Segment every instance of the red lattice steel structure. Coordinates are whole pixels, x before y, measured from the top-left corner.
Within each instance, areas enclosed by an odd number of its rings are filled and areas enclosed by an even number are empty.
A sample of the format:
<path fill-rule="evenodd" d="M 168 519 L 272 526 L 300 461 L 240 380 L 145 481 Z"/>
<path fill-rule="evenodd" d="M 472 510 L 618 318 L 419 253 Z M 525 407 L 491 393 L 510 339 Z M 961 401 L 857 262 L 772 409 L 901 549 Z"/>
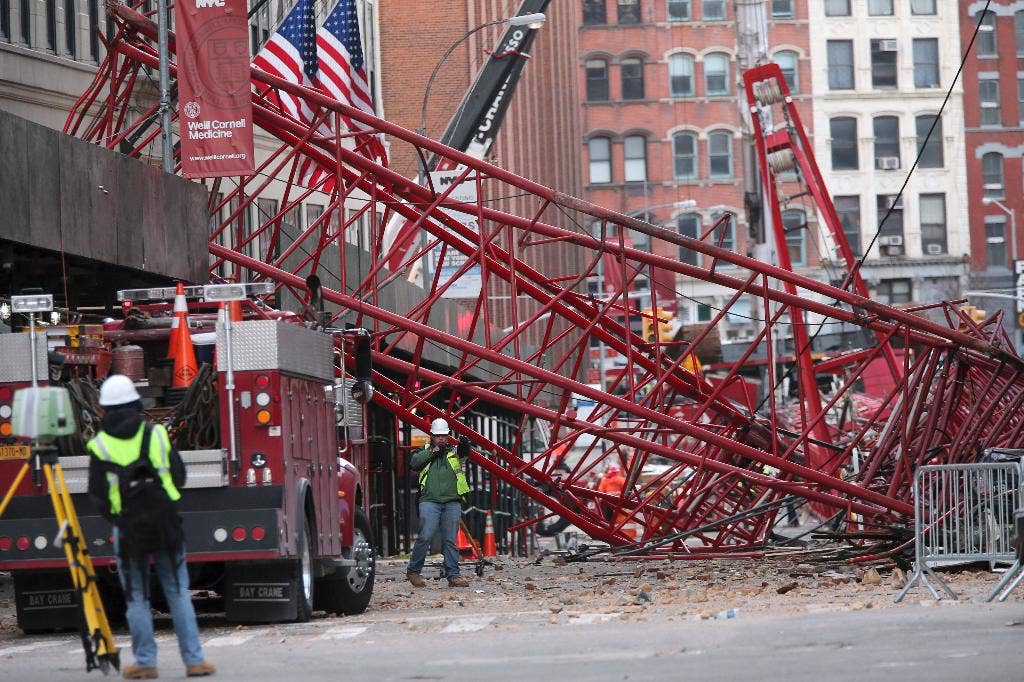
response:
<path fill-rule="evenodd" d="M 951 301 L 928 307 L 942 323 L 872 301 L 855 271 L 839 288 L 725 249 L 715 242 L 716 225 L 696 239 L 576 199 L 254 69 L 253 120 L 277 144 L 253 176 L 212 187 L 210 251 L 214 278 L 232 270 L 252 280 L 268 280 L 302 300 L 307 275 L 333 270 L 346 287 L 324 278 L 323 298 L 335 306 L 334 324 L 364 326 L 374 333 L 375 401 L 421 429 L 435 416 L 445 416 L 478 446 L 473 456 L 480 466 L 598 539 L 618 546 L 640 542 L 649 556 L 746 555 L 762 547 L 781 505 L 790 494 L 810 501 L 822 512 L 840 510 L 870 523 L 905 523 L 912 516 L 911 485 L 914 469 L 924 463 L 969 461 L 982 448 L 1017 444 L 1024 424 L 1024 367 L 995 318 L 977 324 Z M 112 7 L 116 29 L 95 81 L 69 116 L 66 132 L 120 150 L 141 155 L 157 136 L 155 105 L 131 120 L 126 113 L 148 94 L 139 93 L 142 69 L 156 67 L 154 23 L 131 8 Z M 853 260 L 778 67 L 771 65 L 747 73 L 746 82 L 772 222 L 782 238 L 777 175 L 796 163 L 820 214 L 850 266 Z M 657 270 L 712 283 L 728 293 L 728 301 L 695 338 L 676 342 L 648 341 L 632 330 L 643 314 L 630 303 L 631 281 L 653 281 Z M 372 161 L 352 135 L 322 136 L 318 122 L 330 121 L 337 132 L 342 115 L 361 122 L 395 145 L 411 145 L 479 188 L 477 202 L 456 202 L 446 189 L 418 184 Z M 761 328 L 732 365 L 714 376 L 700 372 L 691 358 L 696 347 L 713 336 L 740 300 L 750 300 Z M 433 252 L 461 254 L 465 261 L 453 280 L 429 274 L 420 298 L 404 306 L 387 292 Z M 305 228 L 287 228 L 285 216 L 317 191 L 296 181 L 305 156 L 332 172 L 324 214 Z M 485 404 L 521 415 L 520 436 L 510 445 L 491 442 L 460 424 L 459 416 Z M 786 362 L 796 368 L 798 399 L 785 401 L 772 389 L 761 399 L 742 389 L 741 369 L 756 357 L 766 365 L 768 387 L 779 385 Z M 866 347 L 814 360 L 809 345 L 820 329 L 863 330 Z M 604 390 L 583 382 L 593 346 L 601 344 L 624 358 L 625 367 Z M 622 235 L 634 231 L 697 253 L 697 266 L 631 247 Z M 480 274 L 480 294 L 458 300 L 459 324 L 436 324 L 452 303 L 444 295 L 459 279 Z M 533 266 L 545 249 L 570 249 L 579 256 L 579 272 L 552 275 Z M 384 243 L 384 226 L 395 220 L 415 222 L 423 236 L 406 254 Z M 310 126 L 273 107 L 278 89 L 302 97 L 319 118 Z M 616 262 L 622 274 L 605 295 L 589 295 L 585 283 L 603 260 Z M 621 493 L 599 493 L 587 481 L 612 462 L 623 468 L 627 484 Z M 856 390 L 859 378 L 881 363 L 889 389 L 869 398 Z M 427 347 L 444 347 L 455 359 L 454 368 L 443 372 L 420 361 Z M 243 217 L 273 190 L 277 212 L 246 223 Z M 524 435 L 539 423 L 550 435 L 544 448 L 534 450 Z M 362 228 L 369 260 L 345 257 Z M 517 197 L 517 214 L 498 210 L 493 197 Z M 560 215 L 597 228 L 591 231 L 558 228 Z M 571 409 L 577 396 L 595 404 L 586 418 Z M 771 109 L 782 128 L 762 131 L 761 121 Z M 559 455 L 572 445 L 582 456 L 568 467 Z M 794 357 L 779 358 L 778 341 L 790 342 Z M 478 230 L 467 227 L 452 210 L 475 217 Z M 363 272 L 345 271 L 351 262 L 367 262 Z"/>

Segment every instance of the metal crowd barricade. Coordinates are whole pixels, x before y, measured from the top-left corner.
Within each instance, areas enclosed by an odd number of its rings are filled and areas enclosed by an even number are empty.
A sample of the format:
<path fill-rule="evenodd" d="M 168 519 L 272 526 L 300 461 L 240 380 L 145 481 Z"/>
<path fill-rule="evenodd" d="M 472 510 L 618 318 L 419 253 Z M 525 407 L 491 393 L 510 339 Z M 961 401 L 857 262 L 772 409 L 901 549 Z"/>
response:
<path fill-rule="evenodd" d="M 936 600 L 941 598 L 932 581 L 938 584 L 950 598 L 957 599 L 956 594 L 932 570 L 937 565 L 980 561 L 1012 563 L 1016 555 L 1011 543 L 1014 535 L 1014 513 L 1021 505 L 1021 464 L 1017 462 L 988 463 L 922 466 L 916 472 L 913 489 L 915 509 L 915 573 L 894 600 L 898 603 L 918 581 L 926 585 Z"/>

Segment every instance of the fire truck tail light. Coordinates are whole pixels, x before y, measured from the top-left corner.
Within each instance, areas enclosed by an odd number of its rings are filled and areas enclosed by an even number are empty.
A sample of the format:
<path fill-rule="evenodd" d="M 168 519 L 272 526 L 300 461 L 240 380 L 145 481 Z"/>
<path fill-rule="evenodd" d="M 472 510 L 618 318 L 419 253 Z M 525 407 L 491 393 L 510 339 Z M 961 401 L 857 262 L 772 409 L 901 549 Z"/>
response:
<path fill-rule="evenodd" d="M 34 545 L 37 550 L 42 550 L 46 548 L 48 541 L 46 537 L 42 535 L 38 535 L 34 541 Z"/>
<path fill-rule="evenodd" d="M 255 469 L 251 467 L 247 469 L 246 476 L 246 486 L 256 486 L 256 473 Z"/>
<path fill-rule="evenodd" d="M 270 485 L 272 482 L 272 473 L 270 468 L 266 467 L 263 471 L 262 482 L 263 485 Z"/>
<path fill-rule="evenodd" d="M 11 435 L 12 431 L 12 427 L 9 422 L 0 423 L 0 436 L 7 437 Z"/>
<path fill-rule="evenodd" d="M 271 401 L 271 398 L 269 394 L 264 392 L 259 392 L 255 397 L 255 401 L 257 405 L 261 407 L 265 407 L 269 405 Z"/>
<path fill-rule="evenodd" d="M 30 544 L 30 539 L 26 536 L 19 536 L 16 541 L 16 545 L 18 549 L 22 551 L 27 550 Z"/>
<path fill-rule="evenodd" d="M 237 542 L 245 541 L 247 534 L 247 530 L 243 527 L 239 526 L 234 528 L 231 535 L 233 540 Z"/>
<path fill-rule="evenodd" d="M 0 550 L 5 552 L 11 550 L 12 542 L 10 538 L 6 536 L 0 536 Z"/>
<path fill-rule="evenodd" d="M 260 526 L 254 526 L 251 530 L 250 535 L 251 539 L 255 541 L 262 541 L 265 537 L 266 533 L 264 527 Z"/>
<path fill-rule="evenodd" d="M 12 406 L 5 404 L 0 405 L 0 418 L 7 419 L 11 418 L 12 412 Z"/>
<path fill-rule="evenodd" d="M 221 543 L 225 541 L 228 537 L 228 533 L 226 529 L 219 527 L 214 530 L 213 535 L 215 541 Z"/>
<path fill-rule="evenodd" d="M 271 419 L 271 414 L 269 410 L 263 409 L 258 411 L 256 415 L 256 419 L 257 423 L 261 425 L 268 425 Z"/>
<path fill-rule="evenodd" d="M 255 381 L 256 388 L 265 389 L 270 386 L 270 376 L 261 374 L 262 375 L 257 375 Z"/>
<path fill-rule="evenodd" d="M 12 393 L 10 387 L 2 387 L 0 390 L 0 400 L 5 402 L 10 400 Z"/>

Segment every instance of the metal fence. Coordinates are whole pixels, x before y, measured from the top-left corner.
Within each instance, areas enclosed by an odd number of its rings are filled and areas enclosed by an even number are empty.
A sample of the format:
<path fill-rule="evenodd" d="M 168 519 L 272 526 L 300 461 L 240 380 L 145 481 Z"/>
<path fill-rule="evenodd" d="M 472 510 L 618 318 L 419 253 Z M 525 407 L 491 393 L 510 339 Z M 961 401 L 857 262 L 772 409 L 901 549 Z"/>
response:
<path fill-rule="evenodd" d="M 941 598 L 932 581 L 955 600 L 957 595 L 931 570 L 938 565 L 978 561 L 1011 562 L 1015 557 L 1015 551 L 1011 543 L 1014 536 L 1014 511 L 1021 505 L 1021 464 L 1017 462 L 923 466 L 919 468 L 914 479 L 915 529 L 915 573 L 894 600 L 898 603 L 918 581 L 927 586 L 935 599 Z"/>

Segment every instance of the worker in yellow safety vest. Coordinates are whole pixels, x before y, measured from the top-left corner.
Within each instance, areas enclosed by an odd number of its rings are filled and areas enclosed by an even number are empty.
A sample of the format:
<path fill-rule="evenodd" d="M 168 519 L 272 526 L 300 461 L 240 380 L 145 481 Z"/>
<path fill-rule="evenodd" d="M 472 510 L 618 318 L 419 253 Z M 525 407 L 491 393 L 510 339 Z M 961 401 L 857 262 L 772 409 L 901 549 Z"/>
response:
<path fill-rule="evenodd" d="M 450 436 L 450 429 L 446 420 L 438 417 L 430 425 L 430 444 L 414 454 L 409 467 L 419 473 L 420 497 L 419 506 L 419 533 L 413 549 L 407 569 L 407 579 L 416 587 L 424 587 L 426 583 L 420 575 L 432 540 L 440 529 L 442 535 L 445 572 L 450 587 L 468 587 L 469 581 L 460 575 L 459 556 L 456 540 L 462 513 L 462 499 L 470 490 L 465 474 L 465 461 L 469 453 L 469 441 L 464 437 L 460 440 L 458 450 L 453 451 Z"/>
<path fill-rule="evenodd" d="M 186 473 L 180 455 L 170 442 L 164 426 L 150 424 L 143 419 L 141 399 L 131 380 L 124 375 L 112 375 L 101 385 L 99 401 L 103 414 L 100 432 L 86 444 L 90 453 L 89 492 L 101 514 L 114 525 L 114 546 L 119 575 L 127 601 L 126 616 L 132 639 L 132 650 L 137 662 L 122 671 L 125 679 L 152 679 L 158 677 L 157 656 L 149 598 L 149 565 L 152 560 L 170 609 L 187 677 L 207 676 L 215 673 L 215 666 L 205 661 L 190 595 L 181 518 L 177 510 Z"/>

